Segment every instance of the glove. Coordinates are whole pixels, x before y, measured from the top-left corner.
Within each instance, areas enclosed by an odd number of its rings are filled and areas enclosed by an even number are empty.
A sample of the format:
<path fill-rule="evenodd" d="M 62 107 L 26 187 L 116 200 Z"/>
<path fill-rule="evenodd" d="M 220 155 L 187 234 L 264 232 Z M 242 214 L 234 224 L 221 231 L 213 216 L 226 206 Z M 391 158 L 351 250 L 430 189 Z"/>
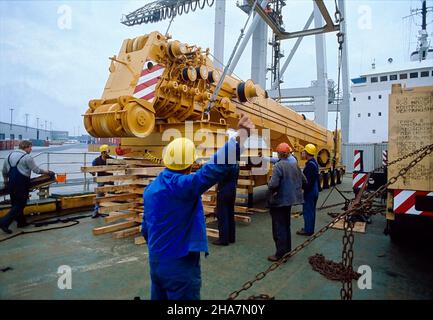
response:
<path fill-rule="evenodd" d="M 54 179 L 52 178 L 55 178 L 55 172 L 51 171 L 49 171 L 48 174 L 50 177 L 50 178 Z"/>

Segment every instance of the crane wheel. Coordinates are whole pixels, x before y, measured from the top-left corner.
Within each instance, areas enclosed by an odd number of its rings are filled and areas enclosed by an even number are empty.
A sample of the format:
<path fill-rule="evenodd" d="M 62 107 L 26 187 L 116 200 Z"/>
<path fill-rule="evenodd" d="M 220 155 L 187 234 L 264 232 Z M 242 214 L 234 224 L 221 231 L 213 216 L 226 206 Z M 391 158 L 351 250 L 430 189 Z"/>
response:
<path fill-rule="evenodd" d="M 342 170 L 338 169 L 336 171 L 336 184 L 341 184 L 342 182 Z"/>
<path fill-rule="evenodd" d="M 330 178 L 330 186 L 335 186 L 336 184 L 336 174 L 337 170 L 332 170 L 329 172 Z"/>
<path fill-rule="evenodd" d="M 319 191 L 322 191 L 324 188 L 324 178 L 323 173 L 320 173 L 319 176 Z"/>

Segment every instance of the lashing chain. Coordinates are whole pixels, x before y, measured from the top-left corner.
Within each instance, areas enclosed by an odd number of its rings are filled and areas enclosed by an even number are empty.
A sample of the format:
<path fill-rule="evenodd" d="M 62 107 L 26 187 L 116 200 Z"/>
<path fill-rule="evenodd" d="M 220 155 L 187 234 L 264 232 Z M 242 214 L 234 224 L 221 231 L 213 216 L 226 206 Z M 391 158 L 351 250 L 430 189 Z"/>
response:
<path fill-rule="evenodd" d="M 356 212 L 360 212 L 366 208 L 371 207 L 372 200 L 376 197 L 383 194 L 390 185 L 395 183 L 398 178 L 402 177 L 413 167 L 433 152 L 433 144 L 430 144 L 398 159 L 388 164 L 391 165 L 409 157 L 412 155 L 419 154 L 415 159 L 411 161 L 408 165 L 400 170 L 397 175 L 389 179 L 387 183 L 382 186 L 353 208 L 347 210 L 337 216 L 336 218 L 291 251 L 287 253 L 278 261 L 273 263 L 264 271 L 257 273 L 253 280 L 250 280 L 244 283 L 240 289 L 234 291 L 228 296 L 228 300 L 235 300 L 240 294 L 240 293 L 249 289 L 258 281 L 262 280 L 269 273 L 275 270 L 283 264 L 287 262 L 290 258 L 299 252 L 332 227 L 339 221 L 344 218 L 345 219 Z M 345 233 L 345 237 L 343 241 L 345 241 L 347 250 L 343 258 L 343 264 L 353 272 L 353 268 L 351 268 L 353 260 L 353 225 L 347 230 L 348 234 Z M 351 298 L 351 277 L 350 280 L 350 284 L 345 285 L 341 291 L 342 298 Z M 352 274 L 347 271 L 346 278 L 348 283 Z M 350 237 L 350 232 L 352 232 L 352 237 Z M 349 222 L 346 226 L 350 226 Z M 346 262 L 344 260 L 346 256 Z"/>

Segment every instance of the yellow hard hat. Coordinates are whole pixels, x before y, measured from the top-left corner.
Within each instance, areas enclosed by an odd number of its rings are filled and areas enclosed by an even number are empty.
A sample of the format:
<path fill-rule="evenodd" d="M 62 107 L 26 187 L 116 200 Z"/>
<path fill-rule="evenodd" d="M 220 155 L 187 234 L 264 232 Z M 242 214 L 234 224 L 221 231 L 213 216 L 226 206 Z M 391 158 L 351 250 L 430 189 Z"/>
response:
<path fill-rule="evenodd" d="M 102 153 L 103 152 L 109 152 L 109 146 L 106 144 L 104 144 L 99 147 L 99 151 Z"/>
<path fill-rule="evenodd" d="M 165 150 L 163 157 L 163 162 L 165 166 L 169 169 L 176 171 L 181 171 L 186 169 L 194 163 L 197 158 L 196 153 L 196 149 L 194 143 L 190 140 L 186 138 L 177 138 L 168 144 Z"/>
<path fill-rule="evenodd" d="M 315 155 L 317 151 L 316 147 L 312 144 L 308 144 L 304 147 L 304 151 L 309 154 L 314 156 Z"/>

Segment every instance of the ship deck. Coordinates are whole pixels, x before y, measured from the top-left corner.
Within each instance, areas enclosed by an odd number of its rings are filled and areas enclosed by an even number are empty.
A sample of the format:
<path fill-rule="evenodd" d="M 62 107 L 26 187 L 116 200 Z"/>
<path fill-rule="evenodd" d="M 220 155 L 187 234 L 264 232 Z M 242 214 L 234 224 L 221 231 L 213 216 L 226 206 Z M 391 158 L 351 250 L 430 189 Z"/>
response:
<path fill-rule="evenodd" d="M 0 299 L 132 299 L 138 296 L 142 299 L 150 299 L 150 283 L 147 250 L 146 245 L 136 246 L 132 238 L 114 239 L 110 235 L 92 236 L 92 228 L 104 225 L 103 219 L 83 218 L 78 225 L 61 229 L 22 235 L 0 242 L 0 269 Z M 365 234 L 355 233 L 354 260 L 355 271 L 360 265 L 369 265 L 372 270 L 372 289 L 360 290 L 354 281 L 353 299 L 433 299 L 432 247 L 422 241 L 408 241 L 401 245 L 395 245 L 383 232 L 386 222 L 383 215 L 373 216 L 372 223 L 368 225 Z M 258 213 L 252 216 L 251 224 L 237 223 L 237 242 L 233 245 L 222 247 L 209 244 L 210 255 L 206 258 L 202 255 L 202 299 L 226 299 L 231 292 L 240 288 L 245 281 L 252 280 L 257 273 L 265 270 L 270 264 L 265 257 L 274 253 L 269 213 Z M 320 252 L 328 259 L 340 262 L 343 231 L 331 229 L 276 270 L 238 297 L 243 300 L 251 295 L 268 294 L 278 299 L 339 299 L 341 283 L 329 280 L 312 270 L 307 258 Z M 72 268 L 72 290 L 60 290 L 57 285 L 59 277 L 58 267 L 66 264 Z M 292 246 L 300 244 L 305 238 L 294 233 L 303 226 L 303 217 L 292 218 Z M 338 207 L 317 212 L 316 230 L 332 220 L 326 212 L 340 210 Z M 256 190 L 257 207 L 264 207 L 264 190 Z M 351 180 L 347 174 L 339 190 L 350 190 Z M 342 202 L 341 198 L 334 190 L 327 204 Z M 329 190 L 320 193 L 318 205 L 322 203 Z M 0 239 L 4 238 L 6 234 L 1 234 Z M 82 215 L 90 212 L 74 214 Z M 27 230 L 35 229 L 28 226 Z"/>

